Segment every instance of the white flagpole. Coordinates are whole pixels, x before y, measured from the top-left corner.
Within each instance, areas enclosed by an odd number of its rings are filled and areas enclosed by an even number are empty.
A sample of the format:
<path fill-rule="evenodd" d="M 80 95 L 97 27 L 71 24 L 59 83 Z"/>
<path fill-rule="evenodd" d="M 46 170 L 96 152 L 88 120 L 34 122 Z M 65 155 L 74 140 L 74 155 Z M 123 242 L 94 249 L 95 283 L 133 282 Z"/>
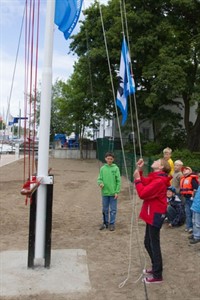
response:
<path fill-rule="evenodd" d="M 40 126 L 39 139 L 38 162 L 38 177 L 48 177 L 49 146 L 50 127 L 51 107 L 51 102 L 52 80 L 52 69 L 53 47 L 54 22 L 55 4 L 55 0 L 47 0 L 47 9 L 45 31 L 44 59 L 42 78 L 41 100 L 40 111 Z M 41 184 L 38 189 L 37 199 L 36 222 L 35 250 L 35 258 L 44 258 L 45 236 L 46 204 L 46 185 Z"/>

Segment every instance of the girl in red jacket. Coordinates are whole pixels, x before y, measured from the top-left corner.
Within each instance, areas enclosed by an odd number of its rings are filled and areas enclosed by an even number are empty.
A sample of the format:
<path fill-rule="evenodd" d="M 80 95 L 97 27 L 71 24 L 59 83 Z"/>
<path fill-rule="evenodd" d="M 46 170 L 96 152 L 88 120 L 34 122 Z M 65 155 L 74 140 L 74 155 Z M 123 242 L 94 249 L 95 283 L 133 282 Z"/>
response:
<path fill-rule="evenodd" d="M 146 249 L 150 257 L 152 265 L 151 269 L 144 270 L 145 275 L 152 275 L 152 277 L 147 277 L 143 279 L 147 283 L 159 283 L 163 281 L 162 274 L 163 268 L 162 261 L 162 257 L 160 245 L 160 230 L 166 215 L 167 207 L 167 203 L 166 194 L 167 188 L 170 184 L 171 176 L 168 175 L 171 169 L 169 163 L 163 159 L 159 159 L 153 162 L 152 166 L 153 172 L 148 175 L 148 177 L 143 177 L 142 172 L 142 168 L 144 164 L 143 158 L 138 160 L 137 164 L 137 168 L 134 173 L 134 181 L 135 185 L 138 195 L 143 201 L 143 203 L 140 214 L 140 218 L 146 222 L 146 230 L 145 234 L 144 243 Z"/>

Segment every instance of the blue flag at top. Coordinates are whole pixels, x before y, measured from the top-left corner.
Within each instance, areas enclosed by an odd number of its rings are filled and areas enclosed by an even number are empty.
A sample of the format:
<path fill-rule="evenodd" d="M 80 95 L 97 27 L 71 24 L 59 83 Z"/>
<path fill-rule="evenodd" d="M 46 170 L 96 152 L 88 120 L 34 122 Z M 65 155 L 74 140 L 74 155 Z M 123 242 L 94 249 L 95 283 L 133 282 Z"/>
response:
<path fill-rule="evenodd" d="M 84 0 L 56 0 L 55 7 L 55 17 L 54 21 L 57 26 L 58 26 L 59 30 L 63 32 L 66 40 L 67 39 L 68 39 L 76 25 L 80 14 L 83 1 Z"/>
<path fill-rule="evenodd" d="M 119 84 L 119 86 L 117 92 L 117 97 L 116 102 L 122 113 L 122 125 L 124 125 L 127 119 L 127 115 L 128 107 L 127 98 L 130 94 L 134 94 L 135 92 L 135 85 L 133 77 L 131 73 L 131 61 L 128 49 L 125 38 L 123 38 L 121 55 L 120 64 L 120 68 L 118 76 Z"/>

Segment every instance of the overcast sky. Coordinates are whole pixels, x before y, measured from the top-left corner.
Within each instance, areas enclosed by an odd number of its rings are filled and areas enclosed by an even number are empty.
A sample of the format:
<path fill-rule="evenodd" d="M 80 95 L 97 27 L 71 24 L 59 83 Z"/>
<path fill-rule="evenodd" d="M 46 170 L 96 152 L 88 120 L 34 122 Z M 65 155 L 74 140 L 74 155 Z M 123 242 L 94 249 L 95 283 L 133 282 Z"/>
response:
<path fill-rule="evenodd" d="M 0 113 L 6 114 L 8 101 L 10 97 L 12 80 L 14 73 L 14 69 L 17 51 L 24 8 L 25 0 L 0 0 Z M 65 40 L 63 35 L 55 25 L 54 39 L 53 62 L 53 83 L 57 78 L 67 80 L 73 71 L 73 65 L 76 57 L 69 53 L 69 46 L 70 42 Z M 23 113 L 24 98 L 24 67 L 25 63 L 24 56 L 24 31 L 23 33 L 19 49 L 19 52 L 14 80 L 10 105 L 10 113 L 14 116 L 19 116 L 19 106 Z M 42 66 L 44 55 L 44 40 L 46 0 L 41 0 L 40 27 L 39 56 L 38 78 L 38 82 L 41 82 Z M 84 0 L 83 9 L 89 6 L 95 0 Z M 108 0 L 100 0 L 100 3 L 107 3 Z M 75 33 L 78 29 L 77 25 L 73 33 Z M 81 19 L 83 16 L 81 13 Z"/>

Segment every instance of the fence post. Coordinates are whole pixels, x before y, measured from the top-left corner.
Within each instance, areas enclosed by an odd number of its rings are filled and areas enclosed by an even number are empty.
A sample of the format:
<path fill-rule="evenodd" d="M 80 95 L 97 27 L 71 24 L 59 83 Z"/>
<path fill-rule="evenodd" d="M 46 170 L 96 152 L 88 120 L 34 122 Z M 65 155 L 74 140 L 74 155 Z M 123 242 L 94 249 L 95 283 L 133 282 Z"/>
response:
<path fill-rule="evenodd" d="M 149 174 L 151 172 L 152 158 L 150 156 L 148 159 L 148 167 L 147 165 L 148 168 L 147 169 Z"/>

